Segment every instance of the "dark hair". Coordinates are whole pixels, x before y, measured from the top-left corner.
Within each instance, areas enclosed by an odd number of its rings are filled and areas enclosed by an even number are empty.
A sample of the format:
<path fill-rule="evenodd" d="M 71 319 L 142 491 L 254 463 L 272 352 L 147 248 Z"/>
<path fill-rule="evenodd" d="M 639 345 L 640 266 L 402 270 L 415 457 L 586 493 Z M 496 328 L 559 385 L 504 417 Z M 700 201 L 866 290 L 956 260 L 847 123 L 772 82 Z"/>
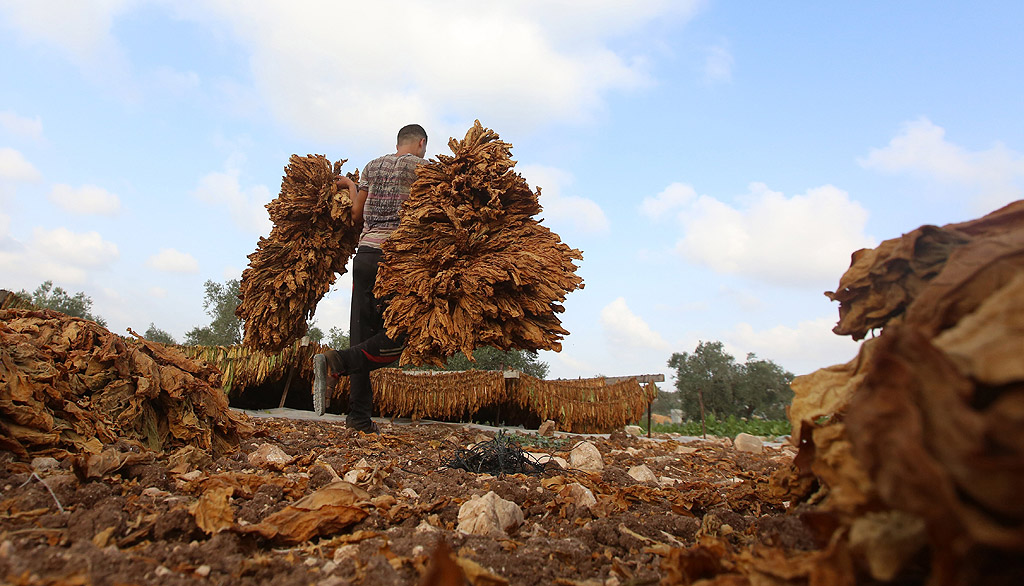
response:
<path fill-rule="evenodd" d="M 427 135 L 423 127 L 418 124 L 410 124 L 401 128 L 397 137 L 397 143 L 401 144 L 407 141 L 412 140 L 417 141 L 421 139 L 427 139 Z"/>

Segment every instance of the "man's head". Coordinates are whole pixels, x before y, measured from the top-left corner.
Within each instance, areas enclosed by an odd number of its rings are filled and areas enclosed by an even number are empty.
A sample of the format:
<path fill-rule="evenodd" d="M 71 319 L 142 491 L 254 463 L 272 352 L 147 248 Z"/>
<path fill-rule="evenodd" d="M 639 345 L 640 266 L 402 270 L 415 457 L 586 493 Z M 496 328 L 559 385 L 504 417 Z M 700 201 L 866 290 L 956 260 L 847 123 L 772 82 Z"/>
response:
<path fill-rule="evenodd" d="M 409 124 L 399 130 L 397 140 L 397 150 L 399 154 L 411 153 L 421 158 L 425 157 L 427 140 L 427 135 L 423 127 L 418 124 Z"/>

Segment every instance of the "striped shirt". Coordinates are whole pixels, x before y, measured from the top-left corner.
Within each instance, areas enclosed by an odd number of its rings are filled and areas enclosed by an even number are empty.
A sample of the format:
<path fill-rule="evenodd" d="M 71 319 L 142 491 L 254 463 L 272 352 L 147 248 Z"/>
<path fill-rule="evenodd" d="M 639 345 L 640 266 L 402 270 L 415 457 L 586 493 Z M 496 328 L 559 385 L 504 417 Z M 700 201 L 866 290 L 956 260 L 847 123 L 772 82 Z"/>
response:
<path fill-rule="evenodd" d="M 409 196 L 412 184 L 416 179 L 415 168 L 428 161 L 412 154 L 397 155 L 389 154 L 370 161 L 365 167 L 360 177 L 358 189 L 367 191 L 367 198 L 364 204 L 363 215 L 363 227 L 358 244 L 359 247 L 381 248 L 383 243 L 397 227 L 399 223 L 399 210 L 404 202 Z"/>

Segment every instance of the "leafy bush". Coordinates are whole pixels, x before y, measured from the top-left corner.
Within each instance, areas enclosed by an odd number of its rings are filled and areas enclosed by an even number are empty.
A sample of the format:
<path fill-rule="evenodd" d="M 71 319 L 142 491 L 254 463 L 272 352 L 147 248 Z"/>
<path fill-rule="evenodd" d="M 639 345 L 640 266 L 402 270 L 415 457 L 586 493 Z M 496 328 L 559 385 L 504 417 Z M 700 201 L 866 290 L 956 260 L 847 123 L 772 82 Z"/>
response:
<path fill-rule="evenodd" d="M 740 433 L 746 433 L 757 436 L 770 437 L 789 435 L 791 431 L 790 421 L 784 420 L 774 420 L 754 419 L 744 420 L 731 415 L 723 419 L 718 419 L 712 414 L 707 416 L 706 421 L 707 434 L 711 435 L 731 438 Z M 658 424 L 651 426 L 654 432 L 673 432 L 691 436 L 700 436 L 702 432 L 701 421 L 687 421 L 680 424 Z"/>

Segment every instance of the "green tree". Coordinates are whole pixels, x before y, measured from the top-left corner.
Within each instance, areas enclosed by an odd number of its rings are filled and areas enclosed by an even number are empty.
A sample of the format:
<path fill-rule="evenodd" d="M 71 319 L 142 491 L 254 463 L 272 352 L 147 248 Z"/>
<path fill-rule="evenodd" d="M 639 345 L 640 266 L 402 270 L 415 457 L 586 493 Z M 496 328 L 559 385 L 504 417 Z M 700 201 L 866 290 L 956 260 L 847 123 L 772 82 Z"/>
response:
<path fill-rule="evenodd" d="M 725 352 L 721 342 L 705 342 L 701 341 L 693 353 L 674 353 L 668 363 L 676 372 L 677 401 L 687 418 L 695 419 L 700 417 L 698 390 L 703 391 L 705 412 L 721 419 L 731 416 L 740 417 L 762 417 L 770 419 L 779 419 L 785 417 L 785 406 L 791 402 L 793 394 L 789 385 L 795 376 L 773 361 L 759 359 L 752 353 L 748 354 L 745 363 L 739 365 L 732 356 Z"/>
<path fill-rule="evenodd" d="M 186 333 L 184 344 L 189 345 L 216 346 L 226 346 L 241 343 L 244 323 L 234 314 L 239 302 L 239 282 L 236 278 L 221 284 L 208 279 L 204 285 L 205 290 L 204 307 L 206 313 L 213 319 L 209 325 L 201 327 L 196 327 Z"/>
<path fill-rule="evenodd" d="M 330 327 L 326 339 L 326 345 L 330 348 L 336 350 L 344 349 L 350 347 L 350 339 L 348 333 L 337 327 Z"/>
<path fill-rule="evenodd" d="M 22 290 L 17 294 L 27 299 L 37 307 L 61 312 L 71 316 L 91 320 L 104 327 L 108 324 L 103 318 L 91 312 L 93 302 L 91 298 L 81 291 L 71 295 L 61 287 L 54 287 L 51 279 L 40 284 L 32 293 Z"/>
<path fill-rule="evenodd" d="M 311 341 L 319 343 L 323 340 L 324 336 L 323 330 L 316 326 L 314 322 L 307 322 L 307 331 L 306 336 L 308 336 Z"/>
<path fill-rule="evenodd" d="M 481 347 L 473 351 L 474 362 L 469 360 L 463 353 L 459 353 L 449 358 L 446 362 L 444 370 L 498 370 L 513 369 L 541 379 L 546 378 L 549 370 L 549 365 L 545 362 L 539 360 L 538 355 L 534 352 L 519 350 L 502 351 L 492 347 Z"/>
<path fill-rule="evenodd" d="M 790 384 L 796 376 L 772 361 L 758 359 L 755 354 L 749 353 L 745 364 L 741 366 L 741 375 L 735 390 L 735 394 L 740 412 L 736 414 L 742 417 L 760 416 L 769 419 L 782 419 L 786 416 L 785 407 L 792 402 L 793 394 Z"/>
<path fill-rule="evenodd" d="M 144 338 L 148 340 L 170 345 L 178 344 L 171 334 L 164 330 L 157 328 L 152 321 L 143 335 Z"/>
<path fill-rule="evenodd" d="M 722 417 L 732 412 L 734 401 L 734 386 L 737 375 L 737 367 L 734 357 L 724 351 L 722 342 L 706 342 L 700 341 L 693 353 L 674 353 L 668 361 L 669 366 L 676 369 L 676 380 L 675 385 L 679 392 L 680 406 L 686 416 L 692 418 L 700 418 L 700 394 L 702 393 L 705 412 Z"/>

